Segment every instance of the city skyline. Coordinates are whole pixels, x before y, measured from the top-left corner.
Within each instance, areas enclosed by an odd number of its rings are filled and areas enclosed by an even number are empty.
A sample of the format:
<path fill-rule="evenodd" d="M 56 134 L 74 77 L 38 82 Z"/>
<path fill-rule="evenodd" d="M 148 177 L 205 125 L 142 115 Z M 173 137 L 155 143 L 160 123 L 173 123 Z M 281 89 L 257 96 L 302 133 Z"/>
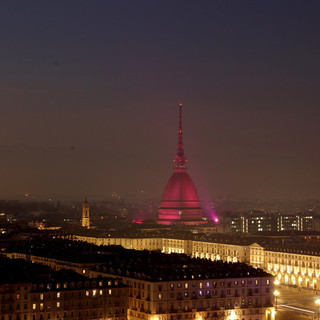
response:
<path fill-rule="evenodd" d="M 184 142 L 190 165 L 189 171 L 197 187 L 201 200 L 212 200 L 225 193 L 240 198 L 317 198 L 320 191 L 320 173 L 318 167 L 320 157 L 319 96 L 319 24 L 317 15 L 320 5 L 317 1 L 302 2 L 250 1 L 224 3 L 146 2 L 133 3 L 125 0 L 117 3 L 73 1 L 64 4 L 33 2 L 28 4 L 12 1 L 0 4 L 2 43 L 0 57 L 3 63 L 0 79 L 1 114 L 0 121 L 0 173 L 2 180 L 0 191 L 2 198 L 14 198 L 29 193 L 36 199 L 43 197 L 82 199 L 85 194 L 89 197 L 109 198 L 114 190 L 123 197 L 142 196 L 159 200 L 173 166 L 172 159 L 176 150 L 176 107 L 180 101 L 184 107 Z"/>

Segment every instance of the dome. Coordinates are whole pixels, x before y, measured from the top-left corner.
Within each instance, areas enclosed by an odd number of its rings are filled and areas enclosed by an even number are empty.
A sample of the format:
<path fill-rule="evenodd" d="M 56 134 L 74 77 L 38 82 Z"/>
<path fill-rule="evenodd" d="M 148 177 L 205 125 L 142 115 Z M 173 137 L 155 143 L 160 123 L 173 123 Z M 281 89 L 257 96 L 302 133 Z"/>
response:
<path fill-rule="evenodd" d="M 161 207 L 159 209 L 159 222 L 163 221 L 164 224 L 169 224 L 180 221 L 181 222 L 186 221 L 197 221 L 201 220 L 202 216 L 202 212 L 200 207 L 200 203 L 197 191 L 195 185 L 186 171 L 186 169 L 180 169 L 176 168 L 174 173 L 170 178 L 164 190 L 161 203 Z"/>
<path fill-rule="evenodd" d="M 188 208 L 188 202 L 198 202 L 199 204 L 199 199 L 197 191 L 195 186 L 189 175 L 186 171 L 181 171 L 179 172 L 174 172 L 168 182 L 163 192 L 162 199 L 162 203 L 167 202 L 176 202 L 185 203 Z"/>

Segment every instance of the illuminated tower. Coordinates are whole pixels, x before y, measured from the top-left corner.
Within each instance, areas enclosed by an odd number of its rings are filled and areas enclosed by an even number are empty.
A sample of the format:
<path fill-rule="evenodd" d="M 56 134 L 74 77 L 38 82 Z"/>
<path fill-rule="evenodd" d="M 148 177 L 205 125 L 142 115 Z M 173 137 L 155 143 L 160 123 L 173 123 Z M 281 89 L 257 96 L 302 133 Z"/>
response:
<path fill-rule="evenodd" d="M 90 222 L 89 209 L 89 205 L 86 197 L 82 207 L 82 227 L 90 228 Z"/>
<path fill-rule="evenodd" d="M 161 206 L 159 209 L 159 215 L 158 224 L 171 224 L 175 223 L 190 224 L 196 224 L 203 223 L 202 216 L 202 212 L 198 195 L 196 188 L 193 182 L 187 172 L 187 159 L 184 153 L 183 147 L 182 130 L 182 106 L 180 103 L 179 108 L 179 120 L 178 143 L 177 153 L 174 159 L 174 173 L 170 178 L 164 190 L 162 197 Z"/>

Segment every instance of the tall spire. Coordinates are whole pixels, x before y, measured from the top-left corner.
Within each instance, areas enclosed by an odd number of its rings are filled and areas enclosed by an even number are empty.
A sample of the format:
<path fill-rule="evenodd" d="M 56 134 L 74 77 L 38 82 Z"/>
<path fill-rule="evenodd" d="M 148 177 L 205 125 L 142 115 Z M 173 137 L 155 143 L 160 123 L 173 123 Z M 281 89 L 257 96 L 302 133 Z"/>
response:
<path fill-rule="evenodd" d="M 182 105 L 180 102 L 179 107 L 179 123 L 178 140 L 178 144 L 177 153 L 174 159 L 175 168 L 183 169 L 186 168 L 187 160 L 186 155 L 185 157 L 183 148 L 182 131 Z"/>

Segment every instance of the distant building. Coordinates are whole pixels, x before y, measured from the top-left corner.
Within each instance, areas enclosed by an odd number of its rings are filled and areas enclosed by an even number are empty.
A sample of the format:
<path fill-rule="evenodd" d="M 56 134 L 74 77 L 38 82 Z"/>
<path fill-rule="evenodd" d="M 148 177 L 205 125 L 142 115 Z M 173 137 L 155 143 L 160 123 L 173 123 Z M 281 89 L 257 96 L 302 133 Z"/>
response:
<path fill-rule="evenodd" d="M 248 233 L 267 232 L 274 231 L 274 230 L 276 226 L 276 219 L 272 214 L 264 212 L 258 211 L 251 211 L 246 220 L 245 232 Z"/>
<path fill-rule="evenodd" d="M 278 219 L 278 227 L 277 231 L 310 231 L 315 230 L 314 222 L 314 218 L 312 214 L 308 213 L 306 214 L 300 213 L 296 213 L 298 214 L 293 214 L 289 215 L 285 214 L 279 214 Z"/>
<path fill-rule="evenodd" d="M 314 216 L 311 214 L 306 214 L 301 216 L 300 215 L 300 219 L 301 231 L 306 231 L 317 230 L 315 229 Z"/>
<path fill-rule="evenodd" d="M 274 213 L 270 213 L 262 211 L 249 211 L 251 212 L 230 215 L 227 217 L 230 230 L 230 232 L 239 233 L 248 233 L 250 234 L 262 232 L 269 232 L 292 231 L 307 231 L 316 230 L 313 215 L 309 213 L 305 214 L 304 213 L 292 214 Z"/>
<path fill-rule="evenodd" d="M 184 153 L 182 138 L 182 106 L 180 103 L 179 108 L 179 120 L 178 143 L 178 148 L 176 156 L 174 158 L 174 172 L 167 184 L 163 192 L 161 204 L 159 211 L 158 224 L 172 224 L 176 223 L 187 224 L 199 224 L 207 221 L 202 220 L 202 210 L 200 204 L 198 193 L 194 184 L 187 172 L 187 159 Z"/>
<path fill-rule="evenodd" d="M 89 205 L 87 199 L 86 197 L 82 207 L 82 227 L 88 228 L 89 230 L 90 226 L 90 222 Z"/>
<path fill-rule="evenodd" d="M 273 214 L 267 213 L 263 211 L 251 211 L 247 213 L 235 214 L 230 217 L 228 217 L 230 226 L 230 231 L 236 233 L 251 233 L 264 232 L 277 231 L 277 218 Z"/>

